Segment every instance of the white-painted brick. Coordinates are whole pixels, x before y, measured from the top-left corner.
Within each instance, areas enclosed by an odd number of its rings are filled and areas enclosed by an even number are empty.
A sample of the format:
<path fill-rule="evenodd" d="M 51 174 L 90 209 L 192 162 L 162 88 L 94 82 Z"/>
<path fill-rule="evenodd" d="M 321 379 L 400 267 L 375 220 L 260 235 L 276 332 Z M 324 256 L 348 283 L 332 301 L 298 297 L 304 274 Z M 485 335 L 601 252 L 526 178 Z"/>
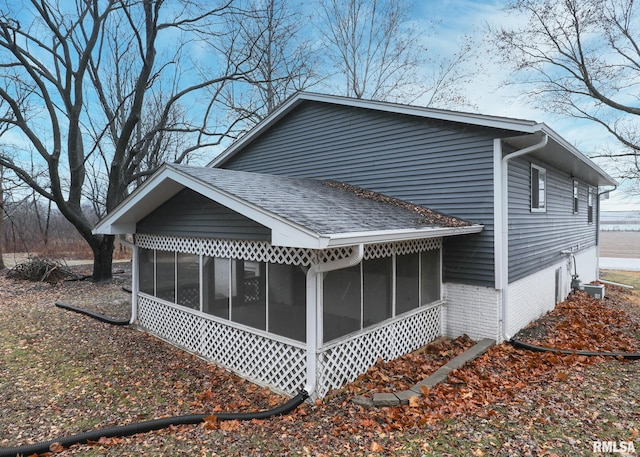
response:
<path fill-rule="evenodd" d="M 452 338 L 465 334 L 475 340 L 486 338 L 499 340 L 499 318 L 501 307 L 501 295 L 499 291 L 491 288 L 452 283 L 443 283 L 445 303 L 443 315 L 443 332 L 445 336 Z"/>
<path fill-rule="evenodd" d="M 529 323 L 535 320 L 554 308 L 556 303 L 556 269 L 562 268 L 562 294 L 560 298 L 564 300 L 570 291 L 571 276 L 574 271 L 572 260 L 568 255 L 566 260 L 544 269 L 510 284 L 507 297 L 509 305 L 507 318 L 508 322 L 508 333 L 512 336 Z M 582 283 L 587 283 L 597 278 L 597 260 L 596 247 L 574 254 L 578 274 Z"/>

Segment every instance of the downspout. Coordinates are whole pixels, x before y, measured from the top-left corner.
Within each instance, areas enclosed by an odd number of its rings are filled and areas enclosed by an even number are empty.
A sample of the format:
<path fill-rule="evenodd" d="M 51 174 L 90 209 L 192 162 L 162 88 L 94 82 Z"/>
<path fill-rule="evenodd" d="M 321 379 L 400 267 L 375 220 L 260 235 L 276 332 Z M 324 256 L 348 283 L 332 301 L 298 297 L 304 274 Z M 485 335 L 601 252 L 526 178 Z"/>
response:
<path fill-rule="evenodd" d="M 132 290 L 131 305 L 131 315 L 129 324 L 134 324 L 137 319 L 139 282 L 139 276 L 138 272 L 139 262 L 139 253 L 137 244 L 128 241 L 122 236 L 119 241 L 132 249 L 132 264 L 131 269 L 132 277 L 131 292 Z"/>
<path fill-rule="evenodd" d="M 605 194 L 613 192 L 617 189 L 618 185 L 613 185 L 612 189 L 602 191 L 597 193 L 597 216 L 596 223 L 597 225 L 596 230 L 597 262 L 596 278 L 600 278 L 600 269 L 599 265 L 600 257 L 600 227 L 601 223 L 600 219 L 601 213 L 601 196 Z"/>
<path fill-rule="evenodd" d="M 351 267 L 357 265 L 362 261 L 364 254 L 364 244 L 359 244 L 354 247 L 352 252 L 348 257 L 333 261 L 313 265 L 307 270 L 306 277 L 306 322 L 307 356 L 307 383 L 304 389 L 308 394 L 312 398 L 316 390 L 317 376 L 317 360 L 318 338 L 318 329 L 316 316 L 319 299 L 318 279 L 320 274 L 327 272 Z"/>
<path fill-rule="evenodd" d="M 516 151 L 510 153 L 503 156 L 500 163 L 501 179 L 501 243 L 502 245 L 500 262 L 501 266 L 501 290 L 502 312 L 502 336 L 504 340 L 509 341 L 512 337 L 508 331 L 508 297 L 509 275 L 509 242 L 508 237 L 509 233 L 509 210 L 508 199 L 509 195 L 508 188 L 508 162 L 513 159 L 529 154 L 545 147 L 548 142 L 548 135 L 544 134 L 543 138 L 537 143 Z"/>

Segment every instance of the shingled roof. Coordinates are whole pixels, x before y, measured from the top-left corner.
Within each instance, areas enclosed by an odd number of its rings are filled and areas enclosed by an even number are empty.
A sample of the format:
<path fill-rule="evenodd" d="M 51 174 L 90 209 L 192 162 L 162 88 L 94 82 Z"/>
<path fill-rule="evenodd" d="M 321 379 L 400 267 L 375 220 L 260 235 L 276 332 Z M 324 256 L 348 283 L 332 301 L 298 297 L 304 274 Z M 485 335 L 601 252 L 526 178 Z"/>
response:
<path fill-rule="evenodd" d="M 348 244 L 358 240 L 392 241 L 399 236 L 405 239 L 479 232 L 483 227 L 454 217 L 449 217 L 416 205 L 353 186 L 341 183 L 221 169 L 170 164 L 165 164 L 160 170 L 95 227 L 97 233 L 133 233 L 136 223 L 177 192 L 186 187 L 202 194 L 272 229 L 274 233 L 272 242 L 280 244 L 306 244 L 294 236 L 276 236 L 276 232 L 282 234 L 289 228 L 293 231 L 304 232 L 305 236 L 325 240 L 314 247 L 323 247 Z"/>

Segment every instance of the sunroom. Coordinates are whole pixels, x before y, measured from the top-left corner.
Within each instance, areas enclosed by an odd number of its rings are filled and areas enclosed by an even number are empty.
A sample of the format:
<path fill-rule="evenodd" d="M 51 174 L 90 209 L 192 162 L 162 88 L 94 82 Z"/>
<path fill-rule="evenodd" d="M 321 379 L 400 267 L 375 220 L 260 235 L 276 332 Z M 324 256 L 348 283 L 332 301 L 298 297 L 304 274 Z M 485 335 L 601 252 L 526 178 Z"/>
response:
<path fill-rule="evenodd" d="M 95 233 L 134 234 L 132 319 L 143 329 L 229 369 L 257 383 L 291 395 L 303 388 L 316 398 L 365 372 L 378 358 L 391 359 L 420 347 L 442 334 L 442 240 L 448 236 L 478 233 L 482 227 L 352 186 L 330 182 L 199 167 L 165 165 L 95 227 Z"/>

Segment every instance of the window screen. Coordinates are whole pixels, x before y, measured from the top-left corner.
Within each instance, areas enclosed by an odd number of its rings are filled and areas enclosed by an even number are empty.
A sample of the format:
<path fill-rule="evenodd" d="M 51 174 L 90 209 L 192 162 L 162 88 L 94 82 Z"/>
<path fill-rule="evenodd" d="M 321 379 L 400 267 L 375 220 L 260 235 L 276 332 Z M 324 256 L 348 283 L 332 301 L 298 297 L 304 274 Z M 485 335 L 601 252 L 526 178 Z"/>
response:
<path fill-rule="evenodd" d="M 269 263 L 268 268 L 268 330 L 273 333 L 300 341 L 305 341 L 306 329 L 306 274 L 300 266 Z"/>
<path fill-rule="evenodd" d="M 428 304 L 436 301 L 440 299 L 440 286 L 441 282 L 440 259 L 440 249 L 421 252 L 421 304 Z"/>
<path fill-rule="evenodd" d="M 177 253 L 177 279 L 176 283 L 177 289 L 177 303 L 195 310 L 200 310 L 200 301 L 199 256 L 195 254 Z"/>
<path fill-rule="evenodd" d="M 385 257 L 383 258 L 364 260 L 362 264 L 363 278 L 363 327 L 367 327 L 392 317 L 392 257 Z"/>
<path fill-rule="evenodd" d="M 323 327 L 324 341 L 328 341 L 361 329 L 361 281 L 360 264 L 349 268 L 328 272 L 324 278 L 323 293 Z"/>
<path fill-rule="evenodd" d="M 139 291 L 150 295 L 155 295 L 154 278 L 154 249 L 139 248 L 138 251 L 139 273 Z"/>
<path fill-rule="evenodd" d="M 158 250 L 156 253 L 156 296 L 161 299 L 174 303 L 176 299 L 175 294 L 175 252 L 162 251 Z"/>
<path fill-rule="evenodd" d="M 229 295 L 230 291 L 230 263 L 229 259 L 221 258 L 203 257 L 203 312 L 223 318 L 228 319 L 230 303 Z"/>
<path fill-rule="evenodd" d="M 243 324 L 266 331 L 266 264 L 262 262 L 249 261 L 234 259 L 232 262 L 232 299 L 231 320 Z"/>
<path fill-rule="evenodd" d="M 396 260 L 396 315 L 406 312 L 412 309 L 416 308 L 420 305 L 419 296 L 420 292 L 419 275 L 419 253 L 404 255 L 397 255 Z"/>

